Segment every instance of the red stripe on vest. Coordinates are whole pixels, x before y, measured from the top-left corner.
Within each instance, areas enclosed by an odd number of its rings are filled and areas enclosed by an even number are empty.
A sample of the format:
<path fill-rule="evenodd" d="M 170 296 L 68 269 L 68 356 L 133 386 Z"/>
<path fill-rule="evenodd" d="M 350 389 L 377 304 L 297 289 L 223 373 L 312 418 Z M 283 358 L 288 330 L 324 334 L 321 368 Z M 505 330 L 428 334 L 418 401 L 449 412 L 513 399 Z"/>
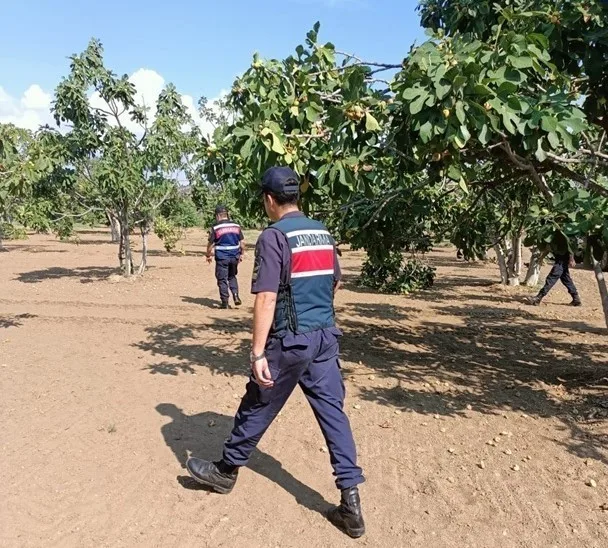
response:
<path fill-rule="evenodd" d="M 316 250 L 311 250 L 292 254 L 292 274 L 306 272 L 321 270 L 334 270 L 334 250 Z"/>

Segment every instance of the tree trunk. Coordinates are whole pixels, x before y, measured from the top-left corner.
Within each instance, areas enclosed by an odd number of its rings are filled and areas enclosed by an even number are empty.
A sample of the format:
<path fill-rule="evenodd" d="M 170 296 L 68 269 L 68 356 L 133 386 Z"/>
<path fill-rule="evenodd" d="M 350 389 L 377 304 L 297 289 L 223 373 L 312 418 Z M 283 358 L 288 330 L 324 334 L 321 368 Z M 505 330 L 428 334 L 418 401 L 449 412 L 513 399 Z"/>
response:
<path fill-rule="evenodd" d="M 540 251 L 538 247 L 532 247 L 532 252 L 530 261 L 528 269 L 523 285 L 530 287 L 534 287 L 538 285 L 540 277 L 541 268 L 546 254 Z"/>
<path fill-rule="evenodd" d="M 120 217 L 121 232 L 120 251 L 119 257 L 124 276 L 129 278 L 133 273 L 133 269 L 132 252 L 130 242 L 129 225 L 126 211 L 122 210 Z"/>
<path fill-rule="evenodd" d="M 494 250 L 496 254 L 498 265 L 500 270 L 501 280 L 502 284 L 506 285 L 508 281 L 508 275 L 507 264 L 505 254 L 503 247 L 499 244 L 494 245 Z"/>
<path fill-rule="evenodd" d="M 605 319 L 606 325 L 608 328 L 608 289 L 605 277 L 601 267 L 601 263 L 594 259 L 594 269 L 602 304 L 603 311 Z"/>
<path fill-rule="evenodd" d="M 138 272 L 139 275 L 143 275 L 147 267 L 147 241 L 148 229 L 144 222 L 140 228 L 142 240 L 142 257 Z"/>
<path fill-rule="evenodd" d="M 107 216 L 110 225 L 111 233 L 111 239 L 112 243 L 119 243 L 121 238 L 121 227 L 119 219 L 112 213 L 108 211 Z"/>
<path fill-rule="evenodd" d="M 511 286 L 519 286 L 522 262 L 521 257 L 522 240 L 521 235 L 512 238 L 511 247 L 507 267 L 507 283 Z"/>

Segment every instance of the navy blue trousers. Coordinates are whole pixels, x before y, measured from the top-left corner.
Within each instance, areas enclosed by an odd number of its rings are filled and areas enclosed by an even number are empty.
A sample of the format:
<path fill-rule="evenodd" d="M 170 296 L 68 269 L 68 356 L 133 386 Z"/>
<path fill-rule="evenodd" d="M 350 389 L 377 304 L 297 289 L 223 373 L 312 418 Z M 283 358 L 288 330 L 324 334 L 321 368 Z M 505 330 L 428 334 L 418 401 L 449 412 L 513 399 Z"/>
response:
<path fill-rule="evenodd" d="M 220 295 L 221 302 L 228 302 L 230 296 L 229 289 L 233 296 L 238 295 L 239 290 L 237 278 L 239 259 L 235 257 L 230 259 L 216 259 L 215 273 Z"/>
<path fill-rule="evenodd" d="M 565 285 L 570 295 L 574 297 L 578 296 L 578 292 L 570 275 L 569 268 L 569 256 L 556 256 L 554 265 L 546 280 L 545 285 L 538 294 L 538 298 L 544 298 L 559 280 Z"/>
<path fill-rule="evenodd" d="M 245 466 L 259 441 L 288 399 L 297 385 L 301 387 L 312 409 L 326 441 L 338 489 L 346 489 L 364 482 L 361 468 L 357 466 L 356 449 L 349 421 L 343 409 L 345 389 L 340 370 L 338 354 L 339 348 L 337 330 L 327 329 L 300 335 L 289 335 L 284 339 L 270 339 L 267 345 L 266 353 L 274 385 L 271 389 L 260 388 L 251 375 L 235 418 L 233 430 L 224 447 L 223 459 L 228 465 Z"/>

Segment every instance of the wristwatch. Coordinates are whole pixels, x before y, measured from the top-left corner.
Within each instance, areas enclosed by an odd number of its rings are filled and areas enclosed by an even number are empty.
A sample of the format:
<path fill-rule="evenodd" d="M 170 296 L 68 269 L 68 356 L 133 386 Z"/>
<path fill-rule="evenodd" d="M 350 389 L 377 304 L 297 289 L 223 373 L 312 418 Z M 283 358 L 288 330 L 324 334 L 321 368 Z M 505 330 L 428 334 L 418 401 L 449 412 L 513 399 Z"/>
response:
<path fill-rule="evenodd" d="M 265 354 L 264 351 L 261 355 L 257 356 L 252 352 L 250 352 L 250 363 L 252 364 L 257 362 L 265 358 Z"/>

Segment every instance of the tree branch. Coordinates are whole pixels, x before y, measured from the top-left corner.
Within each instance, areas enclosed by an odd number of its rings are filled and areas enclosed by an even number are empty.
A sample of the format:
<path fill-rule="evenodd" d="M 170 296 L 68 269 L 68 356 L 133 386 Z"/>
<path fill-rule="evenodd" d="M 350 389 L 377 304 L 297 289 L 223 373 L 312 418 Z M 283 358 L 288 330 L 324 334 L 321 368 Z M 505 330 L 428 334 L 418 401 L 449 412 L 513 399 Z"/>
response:
<path fill-rule="evenodd" d="M 604 197 L 608 197 L 608 188 L 607 188 L 592 180 L 580 174 L 573 171 L 565 166 L 558 164 L 552 163 L 553 169 L 564 176 L 581 184 L 587 189 L 591 188 Z"/>
<path fill-rule="evenodd" d="M 501 148 L 507 155 L 513 164 L 514 163 L 519 169 L 529 172 L 541 192 L 549 202 L 553 199 L 554 194 L 549 187 L 544 176 L 538 173 L 534 165 L 524 159 L 512 151 L 510 144 L 506 141 L 504 141 Z"/>
<path fill-rule="evenodd" d="M 58 217 L 53 221 L 58 221 L 62 220 L 66 218 L 78 218 L 83 217 L 90 213 L 94 211 L 103 211 L 103 209 L 96 207 L 93 206 L 86 211 L 82 213 L 76 214 L 69 214 L 67 213 L 62 215 L 58 214 L 60 213 L 52 212 L 53 215 L 57 215 Z"/>

